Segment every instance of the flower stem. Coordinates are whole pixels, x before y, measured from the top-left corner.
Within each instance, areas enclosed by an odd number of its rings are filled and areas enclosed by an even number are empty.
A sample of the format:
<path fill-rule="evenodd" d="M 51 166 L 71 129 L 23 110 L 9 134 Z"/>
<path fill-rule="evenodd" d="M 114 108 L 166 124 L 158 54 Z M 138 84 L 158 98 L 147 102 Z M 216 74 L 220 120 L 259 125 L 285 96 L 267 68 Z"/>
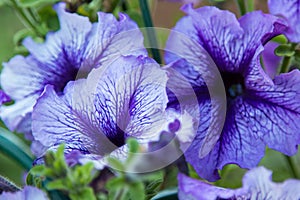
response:
<path fill-rule="evenodd" d="M 245 0 L 236 0 L 236 2 L 238 6 L 240 13 L 241 17 L 242 16 L 247 13 L 247 8 L 246 7 Z"/>
<path fill-rule="evenodd" d="M 13 6 L 20 16 L 24 21 L 22 22 L 26 23 L 24 24 L 33 30 L 35 31 L 38 36 L 43 36 L 37 28 L 36 29 L 35 22 L 32 22 L 27 15 L 25 11 L 21 8 L 20 7 L 16 1 L 17 0 L 11 0 Z"/>
<path fill-rule="evenodd" d="M 289 71 L 291 60 L 292 57 L 290 56 L 284 56 L 280 70 L 280 73 L 287 73 Z M 292 49 L 294 50 L 297 45 L 298 44 L 292 43 L 291 45 L 291 49 Z"/>
<path fill-rule="evenodd" d="M 158 63 L 161 63 L 161 59 L 159 51 L 156 47 L 158 47 L 157 42 L 156 33 L 154 29 L 152 28 L 150 28 L 146 30 L 149 42 L 151 47 L 152 47 L 151 50 L 153 57 Z M 143 20 L 144 22 L 146 27 L 153 27 L 152 19 L 150 13 L 148 5 L 147 0 L 139 0 L 140 8 L 143 16 Z"/>
<path fill-rule="evenodd" d="M 300 178 L 300 177 L 297 176 L 297 171 L 293 163 L 293 161 L 292 157 L 285 155 L 285 157 L 289 166 L 291 170 L 290 170 L 292 174 L 293 177 L 296 178 Z"/>
<path fill-rule="evenodd" d="M 24 144 L 22 140 L 21 140 L 16 136 L 12 133 L 1 127 L 0 128 L 0 133 L 1 131 L 0 138 L 0 151 L 7 155 L 11 158 L 18 162 L 21 166 L 27 170 L 29 170 L 32 166 L 33 159 L 31 157 L 29 151 L 30 153 L 28 146 Z"/>

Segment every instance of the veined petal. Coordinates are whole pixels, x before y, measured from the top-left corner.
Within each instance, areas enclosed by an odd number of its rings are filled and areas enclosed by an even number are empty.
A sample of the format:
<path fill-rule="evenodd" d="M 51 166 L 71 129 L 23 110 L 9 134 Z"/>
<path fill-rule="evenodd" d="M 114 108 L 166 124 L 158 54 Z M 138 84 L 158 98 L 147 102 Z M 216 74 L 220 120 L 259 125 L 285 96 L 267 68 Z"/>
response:
<path fill-rule="evenodd" d="M 236 164 L 244 168 L 251 168 L 255 167 L 263 156 L 266 146 L 275 149 L 288 155 L 294 155 L 297 151 L 297 146 L 300 142 L 298 131 L 300 127 L 298 121 L 300 114 L 295 111 L 284 108 L 284 105 L 277 105 L 273 102 L 269 102 L 255 98 L 237 98 L 230 106 L 227 111 L 227 115 L 224 128 L 221 136 L 214 148 L 208 155 L 202 159 L 196 160 L 194 159 L 199 150 L 198 144 L 200 143 L 201 139 L 196 138 L 185 155 L 188 162 L 192 164 L 201 177 L 211 181 L 216 181 L 219 177 L 217 171 L 218 169 L 222 169 L 224 165 L 231 163 Z M 289 106 L 291 100 L 299 101 L 298 97 L 292 96 L 290 100 L 286 102 Z"/>
<path fill-rule="evenodd" d="M 63 94 L 59 96 L 56 94 L 52 86 L 47 86 L 44 93 L 39 99 L 36 105 L 32 116 L 33 122 L 32 126 L 35 139 L 45 146 L 49 147 L 63 143 L 67 143 L 70 148 L 102 156 L 124 145 L 127 137 L 134 137 L 139 141 L 143 143 L 160 136 L 158 134 L 164 120 L 164 110 L 167 104 L 166 87 L 167 77 L 164 71 L 151 59 L 144 57 L 131 57 L 121 57 L 114 62 L 106 66 L 96 69 L 91 72 L 86 80 L 78 80 L 67 85 Z"/>
<path fill-rule="evenodd" d="M 271 15 L 264 14 L 258 11 L 247 14 L 238 21 L 232 13 L 220 10 L 214 7 L 202 7 L 198 9 L 193 9 L 191 5 L 187 5 L 182 8 L 189 16 L 180 20 L 174 29 L 174 31 L 179 31 L 190 36 L 194 41 L 199 43 L 210 55 L 221 71 L 239 72 L 243 71 L 243 68 L 249 64 L 254 56 L 259 54 L 262 51 L 257 51 L 258 47 L 267 42 L 271 38 L 283 32 L 286 27 L 283 21 Z M 172 41 L 174 44 L 174 53 L 178 53 L 176 48 L 177 42 L 170 37 L 167 45 L 172 46 Z M 187 43 L 183 44 L 184 50 L 192 51 L 192 46 Z M 183 58 L 189 57 L 187 52 L 184 57 L 179 54 Z M 263 27 L 258 31 L 256 27 Z"/>
<path fill-rule="evenodd" d="M 297 43 L 300 42 L 300 1 L 298 0 L 269 0 L 268 3 L 269 10 L 271 14 L 276 15 L 285 19 L 288 24 L 288 28 L 285 32 L 285 34 L 289 40 L 289 41 Z"/>
<path fill-rule="evenodd" d="M 300 182 L 296 180 L 289 179 L 282 183 L 274 183 L 271 176 L 272 172 L 268 170 L 263 167 L 258 167 L 251 170 L 246 173 L 243 178 L 243 187 L 238 189 L 229 189 L 217 187 L 204 182 L 200 180 L 193 179 L 182 174 L 178 174 L 179 190 L 179 199 L 181 200 L 190 199 L 188 200 L 197 199 L 207 200 L 214 199 L 299 199 Z"/>
<path fill-rule="evenodd" d="M 34 96 L 30 96 L 21 100 L 16 101 L 13 105 L 7 106 L 2 106 L 0 109 L 0 116 L 3 121 L 8 128 L 12 131 L 16 131 L 21 133 L 25 133 L 28 137 L 29 140 L 31 137 L 31 133 L 30 135 L 31 129 L 31 112 L 36 101 L 37 96 L 36 95 Z"/>
<path fill-rule="evenodd" d="M 54 8 L 56 11 L 59 19 L 60 25 L 60 30 L 54 33 L 49 33 L 46 38 L 45 43 L 36 43 L 30 38 L 25 39 L 23 43 L 25 47 L 29 50 L 30 54 L 42 65 L 50 70 L 58 70 L 60 71 L 70 69 L 68 68 L 74 69 L 79 68 L 84 58 L 83 55 L 87 40 L 90 33 L 93 25 L 89 21 L 88 17 L 79 16 L 79 15 L 65 11 L 65 4 L 61 3 L 55 5 Z"/>
<path fill-rule="evenodd" d="M 65 11 L 65 4 L 59 3 L 54 7 L 58 15 L 60 23 L 60 29 L 56 32 L 47 34 L 46 39 L 44 43 L 38 43 L 29 38 L 24 39 L 24 46 L 29 50 L 30 55 L 26 57 L 18 56 L 12 58 L 9 62 L 4 64 L 4 68 L 1 75 L 1 84 L 5 92 L 13 99 L 17 101 L 27 98 L 37 98 L 43 91 L 46 85 L 53 85 L 54 91 L 59 92 L 63 91 L 67 83 L 78 78 L 86 78 L 88 73 L 94 68 L 110 62 L 124 54 L 141 54 L 146 55 L 146 51 L 143 46 L 143 38 L 141 32 L 137 29 L 137 25 L 125 15 L 120 15 L 120 21 L 117 21 L 112 14 L 103 13 L 99 13 L 99 22 L 93 24 L 85 17 Z M 23 107 L 24 111 L 30 108 Z M 14 126 L 23 126 L 22 124 L 16 125 Z M 19 121 L 13 119 L 11 116 L 12 121 Z"/>
<path fill-rule="evenodd" d="M 143 36 L 136 23 L 131 20 L 126 14 L 120 14 L 120 18 L 118 22 L 115 17 L 111 14 L 105 13 L 98 13 L 98 23 L 93 25 L 92 34 L 90 34 L 94 37 L 90 37 L 86 49 L 84 53 L 84 58 L 81 71 L 82 70 L 86 71 L 85 66 L 91 66 L 96 68 L 102 65 L 107 65 L 108 63 L 113 61 L 121 56 L 134 55 L 142 55 L 147 56 L 147 52 L 143 44 Z"/>

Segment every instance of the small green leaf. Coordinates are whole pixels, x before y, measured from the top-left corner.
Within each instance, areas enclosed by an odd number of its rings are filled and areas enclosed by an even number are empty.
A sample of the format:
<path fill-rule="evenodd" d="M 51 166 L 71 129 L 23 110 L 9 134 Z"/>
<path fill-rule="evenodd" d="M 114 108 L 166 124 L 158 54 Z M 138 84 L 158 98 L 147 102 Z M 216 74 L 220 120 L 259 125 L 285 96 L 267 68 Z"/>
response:
<path fill-rule="evenodd" d="M 122 162 L 117 159 L 114 157 L 108 157 L 107 159 L 109 163 L 110 167 L 114 168 L 115 169 L 120 171 L 124 171 L 125 167 Z"/>
<path fill-rule="evenodd" d="M 290 57 L 294 55 L 295 54 L 295 50 L 293 48 L 290 44 L 283 44 L 279 46 L 275 49 L 275 54 L 278 56 L 285 56 Z"/>
<path fill-rule="evenodd" d="M 132 138 L 128 138 L 126 142 L 127 143 L 129 148 L 129 152 L 133 153 L 137 153 L 139 149 L 139 144 L 136 139 Z"/>
<path fill-rule="evenodd" d="M 19 0 L 19 5 L 22 7 L 31 7 L 40 6 L 40 5 L 48 3 L 49 4 L 53 4 L 59 1 L 60 0 Z"/>
<path fill-rule="evenodd" d="M 30 171 L 30 175 L 31 174 L 34 176 L 40 176 L 44 175 L 45 170 L 45 166 L 43 165 L 38 165 L 34 166 Z"/>
<path fill-rule="evenodd" d="M 281 35 L 279 35 L 273 38 L 272 41 L 276 42 L 280 44 L 286 44 L 288 40 L 287 39 L 283 34 Z"/>
<path fill-rule="evenodd" d="M 79 192 L 75 193 L 72 193 L 69 195 L 72 200 L 96 200 L 96 195 L 95 197 L 93 190 L 91 189 L 93 188 L 87 187 L 85 188 Z"/>
<path fill-rule="evenodd" d="M 145 199 L 145 191 L 144 184 L 141 182 L 133 182 L 135 183 L 131 183 L 129 187 L 129 192 L 131 200 L 141 200 Z"/>
<path fill-rule="evenodd" d="M 113 190 L 120 187 L 124 186 L 126 183 L 124 177 L 120 176 L 122 177 L 115 177 L 111 179 L 106 183 L 106 187 L 110 190 Z"/>
<path fill-rule="evenodd" d="M 49 181 L 46 185 L 46 189 L 49 190 L 67 190 L 69 189 L 65 183 L 66 182 L 62 179 L 58 179 L 54 180 L 50 182 Z"/>

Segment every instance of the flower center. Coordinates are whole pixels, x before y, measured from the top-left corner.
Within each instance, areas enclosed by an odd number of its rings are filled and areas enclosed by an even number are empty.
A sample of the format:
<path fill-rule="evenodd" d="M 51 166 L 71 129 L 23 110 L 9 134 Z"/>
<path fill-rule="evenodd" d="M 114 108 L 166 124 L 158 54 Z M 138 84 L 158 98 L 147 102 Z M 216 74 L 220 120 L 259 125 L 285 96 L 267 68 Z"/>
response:
<path fill-rule="evenodd" d="M 233 99 L 242 94 L 245 88 L 244 82 L 244 78 L 240 73 L 222 72 L 221 73 L 222 78 L 225 88 L 227 97 Z"/>

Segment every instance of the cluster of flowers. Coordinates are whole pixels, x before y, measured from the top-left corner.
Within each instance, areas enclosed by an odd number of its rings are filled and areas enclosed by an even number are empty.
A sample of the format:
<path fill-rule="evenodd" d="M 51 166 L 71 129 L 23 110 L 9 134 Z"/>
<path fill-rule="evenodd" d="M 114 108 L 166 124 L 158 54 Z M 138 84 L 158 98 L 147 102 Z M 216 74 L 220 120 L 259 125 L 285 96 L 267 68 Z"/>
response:
<path fill-rule="evenodd" d="M 149 57 L 143 43 L 143 36 L 135 23 L 127 15 L 121 14 L 118 21 L 112 14 L 98 12 L 98 23 L 90 23 L 88 18 L 65 11 L 64 4 L 57 4 L 55 8 L 60 22 L 60 31 L 47 34 L 45 43 L 38 43 L 27 37 L 22 44 L 31 52 L 25 57 L 18 55 L 5 64 L 1 76 L 1 86 L 6 94 L 0 92 L 0 104 L 13 99 L 15 104 L 1 107 L 1 118 L 10 130 L 25 133 L 27 138 L 32 140 L 32 151 L 37 158 L 35 164 L 43 163 L 43 156 L 48 149 L 55 149 L 62 143 L 66 144 L 67 159 L 81 163 L 92 161 L 99 170 L 105 165 L 104 155 L 110 154 L 122 160 L 126 155 L 128 148 L 125 142 L 131 136 L 147 149 L 151 143 L 158 142 L 162 134 L 173 133 L 177 138 L 186 160 L 193 166 L 199 176 L 209 181 L 215 181 L 219 179 L 218 171 L 228 164 L 234 163 L 243 168 L 255 168 L 264 155 L 266 146 L 288 155 L 294 155 L 300 142 L 300 73 L 297 69 L 271 77 L 263 69 L 260 59 L 265 44 L 277 35 L 284 34 L 292 42 L 300 42 L 299 0 L 276 1 L 269 0 L 270 11 L 273 15 L 256 11 L 246 14 L 237 20 L 234 14 L 212 7 L 202 7 L 194 10 L 192 5 L 185 5 L 182 9 L 188 15 L 179 20 L 171 32 L 166 45 L 165 61 L 167 65 L 162 67 Z M 227 198 L 273 198 L 281 199 L 300 198 L 300 183 L 296 181 L 286 181 L 283 185 L 273 183 L 269 180 L 270 172 L 261 167 L 248 172 L 244 178 L 244 187 L 237 190 L 221 189 L 179 174 L 179 195 L 180 199 Z M 278 68 L 272 63 L 267 68 Z"/>

